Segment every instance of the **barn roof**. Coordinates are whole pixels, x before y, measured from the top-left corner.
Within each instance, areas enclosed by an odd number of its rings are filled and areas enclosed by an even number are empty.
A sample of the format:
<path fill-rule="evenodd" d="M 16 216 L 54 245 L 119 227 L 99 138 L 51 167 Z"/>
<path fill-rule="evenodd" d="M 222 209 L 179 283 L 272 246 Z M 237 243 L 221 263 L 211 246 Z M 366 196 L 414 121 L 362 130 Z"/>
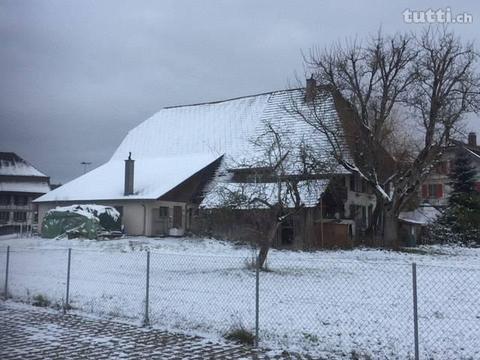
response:
<path fill-rule="evenodd" d="M 292 101 L 301 106 L 307 108 L 303 100 L 304 93 L 303 89 L 291 89 L 215 102 L 164 108 L 129 132 L 107 163 L 88 173 L 37 199 L 38 202 L 72 200 L 123 199 L 123 163 L 130 151 L 135 161 L 135 194 L 127 198 L 157 198 L 184 180 L 223 155 L 226 166 L 230 168 L 245 163 L 250 163 L 258 157 L 258 150 L 251 142 L 261 136 L 265 122 L 271 122 L 277 125 L 279 130 L 286 134 L 286 141 L 294 143 L 301 141 L 317 149 L 324 154 L 329 154 L 327 139 L 313 132 L 310 126 L 289 113 L 286 108 Z M 325 120 L 338 124 L 338 116 L 333 97 L 328 91 L 324 91 L 318 96 L 320 107 L 325 115 Z M 142 171 L 148 164 L 163 169 L 156 171 Z M 295 161 L 291 165 L 291 171 L 297 171 Z M 173 176 L 167 177 L 161 175 L 166 171 Z"/>
<path fill-rule="evenodd" d="M 84 175 L 77 178 L 35 200 L 37 202 L 78 201 L 113 200 L 143 200 L 156 199 L 187 179 L 191 176 L 218 159 L 211 154 L 197 154 L 185 156 L 169 156 L 157 158 L 142 158 L 135 160 L 134 195 L 124 195 L 124 161 L 120 159 L 111 160 Z"/>

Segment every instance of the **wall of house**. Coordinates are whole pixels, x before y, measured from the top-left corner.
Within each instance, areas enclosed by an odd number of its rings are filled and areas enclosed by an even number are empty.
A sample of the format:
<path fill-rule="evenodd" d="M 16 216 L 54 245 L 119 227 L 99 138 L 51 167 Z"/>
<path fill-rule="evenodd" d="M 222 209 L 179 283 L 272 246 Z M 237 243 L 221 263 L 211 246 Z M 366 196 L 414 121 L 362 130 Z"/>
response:
<path fill-rule="evenodd" d="M 193 216 L 193 212 L 196 206 L 182 202 L 167 201 L 157 200 L 158 201 L 151 202 L 147 204 L 147 225 L 146 232 L 148 236 L 161 236 L 166 235 L 161 230 L 162 226 L 159 226 L 159 207 L 168 207 L 167 216 L 164 220 L 166 221 L 168 229 L 172 229 L 174 226 L 174 208 L 177 207 L 181 209 L 181 227 L 174 233 L 179 236 L 190 230 L 190 218 L 189 213 Z"/>
<path fill-rule="evenodd" d="M 0 234 L 19 231 L 21 227 L 29 227 L 36 224 L 36 216 L 37 206 L 31 201 L 41 195 L 40 194 L 5 192 L 0 192 Z"/>
<path fill-rule="evenodd" d="M 354 175 L 345 176 L 347 191 L 347 198 L 344 205 L 345 211 L 345 217 L 354 220 L 354 225 L 353 232 L 356 236 L 363 230 L 370 225 L 372 220 L 371 217 L 376 205 L 376 198 L 372 190 L 370 189 L 368 184 L 362 183 L 363 180 L 358 176 Z"/>
<path fill-rule="evenodd" d="M 451 180 L 450 175 L 455 159 L 455 148 L 453 148 L 445 153 L 444 153 L 439 163 L 430 173 L 423 183 L 419 191 L 419 197 L 422 202 L 427 202 L 433 206 L 442 207 L 446 207 L 448 204 L 448 199 L 451 193 L 452 189 L 450 185 Z M 479 190 L 480 188 L 480 161 L 476 161 L 472 158 L 471 164 L 476 170 L 477 176 L 476 178 L 479 184 Z"/>

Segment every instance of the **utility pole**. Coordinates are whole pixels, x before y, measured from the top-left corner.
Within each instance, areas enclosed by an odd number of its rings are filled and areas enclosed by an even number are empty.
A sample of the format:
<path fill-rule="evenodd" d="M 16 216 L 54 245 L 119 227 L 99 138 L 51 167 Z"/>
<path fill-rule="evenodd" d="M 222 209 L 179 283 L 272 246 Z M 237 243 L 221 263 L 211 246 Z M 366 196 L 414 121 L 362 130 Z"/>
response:
<path fill-rule="evenodd" d="M 93 163 L 89 162 L 82 161 L 80 164 L 83 165 L 83 173 L 85 174 L 87 171 L 88 166 Z"/>

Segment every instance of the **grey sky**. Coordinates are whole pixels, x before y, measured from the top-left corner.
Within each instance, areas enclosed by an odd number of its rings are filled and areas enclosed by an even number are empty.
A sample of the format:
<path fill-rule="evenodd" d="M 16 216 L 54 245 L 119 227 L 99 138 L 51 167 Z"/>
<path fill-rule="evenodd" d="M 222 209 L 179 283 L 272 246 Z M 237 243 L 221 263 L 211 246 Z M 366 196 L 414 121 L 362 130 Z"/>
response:
<path fill-rule="evenodd" d="M 128 131 L 164 106 L 222 99 L 284 88 L 295 81 L 295 73 L 303 76 L 301 52 L 315 45 L 327 45 L 333 41 L 355 36 L 363 37 L 376 31 L 380 25 L 386 33 L 401 30 L 419 30 L 422 26 L 404 23 L 402 13 L 406 8 L 421 10 L 451 7 L 452 13 L 471 13 L 474 24 L 451 26 L 457 33 L 469 41 L 480 36 L 480 3 L 476 1 L 456 1 L 452 3 L 437 1 L 282 1 L 117 1 L 44 1 L 0 0 L 0 150 L 17 152 L 50 176 L 54 182 L 66 182 L 82 173 L 81 161 L 91 161 L 95 167 L 107 160 Z M 473 117 L 469 127 L 480 133 L 479 119 Z"/>

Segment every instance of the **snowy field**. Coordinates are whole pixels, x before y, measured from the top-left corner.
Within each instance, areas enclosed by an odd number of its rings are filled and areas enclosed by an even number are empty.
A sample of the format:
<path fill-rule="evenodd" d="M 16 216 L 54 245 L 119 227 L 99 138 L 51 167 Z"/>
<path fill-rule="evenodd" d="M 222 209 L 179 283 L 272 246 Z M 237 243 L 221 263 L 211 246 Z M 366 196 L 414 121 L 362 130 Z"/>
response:
<path fill-rule="evenodd" d="M 332 358 L 350 358 L 353 351 L 363 357 L 398 359 L 413 357 L 412 262 L 417 262 L 418 284 L 420 350 L 423 358 L 444 359 L 480 359 L 480 249 L 437 247 L 420 247 L 422 254 L 367 250 L 308 252 L 270 251 L 267 271 L 260 274 L 260 327 L 261 345 L 275 352 L 283 349 Z M 151 250 L 150 301 L 150 320 L 153 326 L 211 337 L 218 339 L 230 329 L 241 325 L 253 331 L 255 320 L 255 273 L 246 266 L 255 254 L 251 248 L 205 239 L 153 239 L 140 237 L 109 241 L 81 240 L 54 240 L 0 236 L 0 284 L 4 284 L 5 254 L 7 245 L 11 246 L 9 285 L 9 293 L 18 300 L 31 301 L 35 295 L 42 294 L 55 303 L 61 304 L 65 296 L 67 248 L 72 247 L 70 300 L 75 310 L 102 316 L 118 317 L 139 323 L 144 319 L 146 250 Z"/>

